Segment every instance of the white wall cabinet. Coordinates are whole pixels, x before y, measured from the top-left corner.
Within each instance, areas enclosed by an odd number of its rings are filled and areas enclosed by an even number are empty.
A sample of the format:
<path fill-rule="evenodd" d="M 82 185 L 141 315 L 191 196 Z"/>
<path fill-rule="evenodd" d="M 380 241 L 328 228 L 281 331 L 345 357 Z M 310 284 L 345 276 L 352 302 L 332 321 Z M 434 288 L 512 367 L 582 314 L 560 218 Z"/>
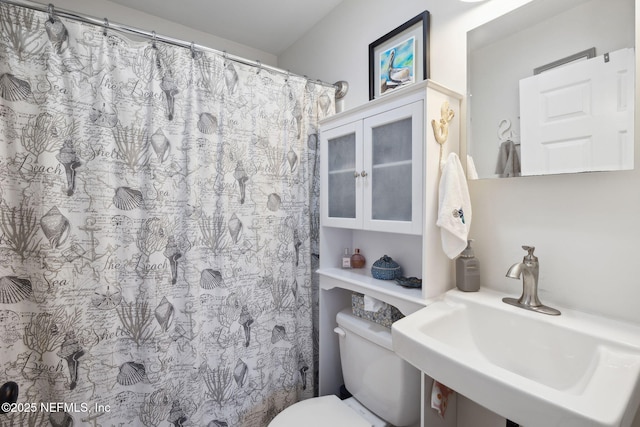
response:
<path fill-rule="evenodd" d="M 343 123 L 326 124 L 321 131 L 321 159 L 327 159 L 321 164 L 322 212 L 322 223 L 328 226 L 399 233 L 422 234 L 422 191 L 423 177 L 422 173 L 423 121 L 423 100 L 419 99 L 410 102 L 404 101 L 381 106 L 351 117 L 354 121 Z"/>
<path fill-rule="evenodd" d="M 351 306 L 352 292 L 365 294 L 392 305 L 407 315 L 427 305 L 430 300 L 453 287 L 453 264 L 441 249 L 440 231 L 437 225 L 440 145 L 435 138 L 432 121 L 439 127 L 442 108 L 453 110 L 453 118 L 448 124 L 448 139 L 442 147 L 444 159 L 449 152 L 459 152 L 461 96 L 431 81 L 424 81 L 398 90 L 366 104 L 321 121 L 321 191 L 319 323 L 320 374 L 319 381 L 320 395 L 337 394 L 343 382 L 339 354 L 338 341 L 333 330 L 337 325 L 335 319 L 337 312 Z M 389 255 L 402 266 L 404 276 L 422 278 L 422 289 L 409 289 L 399 286 L 395 282 L 374 279 L 370 274 L 371 265 L 383 255 Z M 358 248 L 368 261 L 363 269 L 341 269 L 341 258 L 345 248 Z"/>

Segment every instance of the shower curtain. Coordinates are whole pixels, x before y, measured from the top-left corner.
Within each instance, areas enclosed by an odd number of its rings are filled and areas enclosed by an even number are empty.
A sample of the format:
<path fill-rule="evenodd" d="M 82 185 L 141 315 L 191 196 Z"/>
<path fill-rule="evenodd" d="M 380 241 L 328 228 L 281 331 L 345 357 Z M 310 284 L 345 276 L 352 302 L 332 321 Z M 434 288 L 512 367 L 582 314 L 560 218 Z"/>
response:
<path fill-rule="evenodd" d="M 152 42 L 137 42 L 98 27 L 0 3 L 0 384 L 10 380 L 19 384 L 19 402 L 0 418 L 2 426 L 138 425 L 143 426 L 264 426 L 284 407 L 314 394 L 314 296 L 311 265 L 317 262 L 318 202 L 317 120 L 333 112 L 333 89 L 307 80 L 237 63 L 219 55 Z"/>

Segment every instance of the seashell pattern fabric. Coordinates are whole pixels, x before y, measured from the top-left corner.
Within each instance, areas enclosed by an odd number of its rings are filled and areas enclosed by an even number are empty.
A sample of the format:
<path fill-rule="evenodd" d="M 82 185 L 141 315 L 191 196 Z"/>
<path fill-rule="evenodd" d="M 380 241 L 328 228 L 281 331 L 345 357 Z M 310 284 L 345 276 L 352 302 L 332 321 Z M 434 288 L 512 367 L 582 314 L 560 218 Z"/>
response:
<path fill-rule="evenodd" d="M 45 236 L 49 241 L 52 247 L 58 247 L 65 242 L 69 232 L 70 226 L 69 220 L 60 212 L 57 206 L 53 206 L 40 220 L 40 225 Z"/>
<path fill-rule="evenodd" d="M 209 113 L 205 112 L 200 114 L 197 124 L 198 129 L 204 134 L 213 134 L 217 131 L 218 127 L 218 122 L 216 117 Z"/>
<path fill-rule="evenodd" d="M 203 289 L 212 289 L 224 286 L 224 280 L 220 271 L 211 269 L 204 269 L 201 274 L 200 284 Z"/>
<path fill-rule="evenodd" d="M 120 366 L 119 372 L 117 378 L 117 382 L 122 385 L 128 386 L 136 384 L 143 381 L 148 381 L 145 368 L 143 364 L 138 363 L 134 362 L 126 362 Z"/>
<path fill-rule="evenodd" d="M 113 204 L 118 208 L 124 210 L 130 210 L 135 209 L 141 206 L 144 201 L 143 196 L 141 191 L 127 187 L 120 187 L 115 190 L 115 194 L 113 197 Z"/>
<path fill-rule="evenodd" d="M 68 36 L 66 28 L 60 19 L 54 17 L 53 19 L 50 19 L 45 22 L 45 29 L 50 41 L 55 48 L 55 51 L 59 54 L 62 52 L 64 44 Z"/>
<path fill-rule="evenodd" d="M 21 79 L 9 73 L 0 75 L 0 97 L 1 97 L 8 101 L 16 101 L 27 100 L 34 95 L 32 95 L 31 86 L 29 82 Z"/>
<path fill-rule="evenodd" d="M 14 304 L 29 298 L 32 294 L 32 283 L 27 279 L 14 276 L 5 276 L 0 278 L 0 304 Z"/>
<path fill-rule="evenodd" d="M 319 227 L 317 121 L 333 113 L 333 90 L 301 77 L 283 75 L 232 61 L 220 55 L 156 43 L 132 41 L 117 32 L 63 18 L 0 2 L 0 57 L 0 254 L 0 370 L 5 380 L 19 383 L 22 402 L 70 402 L 109 406 L 111 410 L 96 415 L 77 412 L 3 414 L 1 423 L 18 426 L 29 425 L 79 426 L 95 422 L 104 426 L 219 426 L 264 427 L 284 407 L 314 394 L 317 341 L 313 325 L 317 302 L 317 231 Z"/>
<path fill-rule="evenodd" d="M 155 317 L 164 332 L 168 331 L 173 319 L 174 313 L 174 308 L 172 304 L 164 296 L 160 303 L 155 310 Z"/>

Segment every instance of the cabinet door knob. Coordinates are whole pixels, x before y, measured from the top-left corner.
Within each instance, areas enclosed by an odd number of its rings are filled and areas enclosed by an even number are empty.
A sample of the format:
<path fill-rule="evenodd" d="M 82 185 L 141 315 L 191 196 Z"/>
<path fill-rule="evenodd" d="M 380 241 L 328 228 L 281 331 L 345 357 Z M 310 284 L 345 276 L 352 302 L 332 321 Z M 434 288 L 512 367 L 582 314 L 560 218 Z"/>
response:
<path fill-rule="evenodd" d="M 354 172 L 354 178 L 357 178 L 361 175 L 357 172 L 358 171 Z"/>
<path fill-rule="evenodd" d="M 363 170 L 360 174 L 360 176 L 364 177 L 363 178 L 367 176 L 368 175 L 366 171 Z"/>

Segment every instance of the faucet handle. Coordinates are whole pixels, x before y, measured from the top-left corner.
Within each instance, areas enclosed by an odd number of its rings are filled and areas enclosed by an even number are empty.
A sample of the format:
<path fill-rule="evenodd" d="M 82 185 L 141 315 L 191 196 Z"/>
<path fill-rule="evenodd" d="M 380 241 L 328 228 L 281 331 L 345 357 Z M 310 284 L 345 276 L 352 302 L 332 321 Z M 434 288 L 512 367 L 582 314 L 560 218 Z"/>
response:
<path fill-rule="evenodd" d="M 537 263 L 538 259 L 534 254 L 535 247 L 531 246 L 523 245 L 522 248 L 528 252 L 526 256 L 523 259 L 524 262 L 531 261 L 535 261 Z"/>

